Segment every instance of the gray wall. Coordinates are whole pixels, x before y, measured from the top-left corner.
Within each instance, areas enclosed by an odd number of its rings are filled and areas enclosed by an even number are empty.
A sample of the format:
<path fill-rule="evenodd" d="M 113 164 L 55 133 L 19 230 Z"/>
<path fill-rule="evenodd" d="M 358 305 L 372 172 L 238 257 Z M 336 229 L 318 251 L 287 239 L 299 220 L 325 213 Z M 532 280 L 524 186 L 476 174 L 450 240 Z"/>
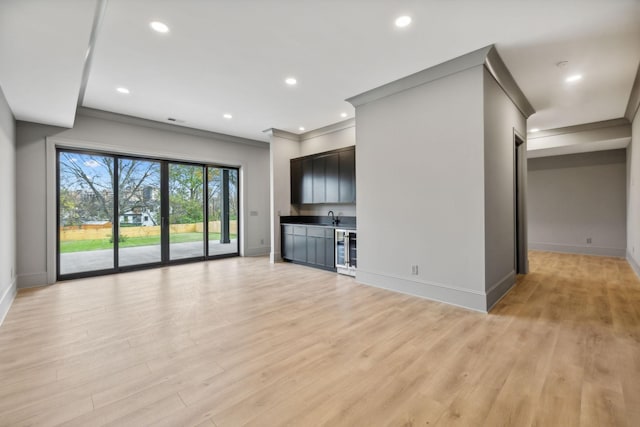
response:
<path fill-rule="evenodd" d="M 483 65 L 478 66 L 357 106 L 356 131 L 358 140 L 356 154 L 357 174 L 358 265 L 357 280 L 363 283 L 443 301 L 479 310 L 486 310 L 485 288 L 483 122 Z M 419 275 L 412 275 L 412 265 L 418 265 Z"/>
<path fill-rule="evenodd" d="M 626 208 L 626 149 L 528 159 L 528 186 L 529 248 L 534 249 L 624 257 L 626 248 Z M 587 244 L 587 238 L 591 238 L 593 243 Z"/>
<path fill-rule="evenodd" d="M 526 119 L 487 70 L 484 68 L 484 142 L 485 222 L 485 261 L 486 269 L 485 276 L 488 304 L 490 308 L 515 282 L 515 252 L 514 153 L 515 155 L 514 130 L 522 136 L 526 135 Z M 521 148 L 526 150 L 526 145 Z"/>
<path fill-rule="evenodd" d="M 292 211 L 292 206 L 290 202 L 290 159 L 299 156 L 300 148 L 299 141 L 280 136 L 274 131 L 270 138 L 270 149 L 269 153 L 270 159 L 270 230 L 271 236 L 270 261 L 273 263 L 281 260 L 280 216 L 288 216 L 296 213 Z"/>
<path fill-rule="evenodd" d="M 16 152 L 15 120 L 0 87 L 0 194 L 2 198 L 0 205 L 0 324 L 1 324 L 12 302 L 16 292 L 16 170 L 15 162 Z"/>
<path fill-rule="evenodd" d="M 17 131 L 17 206 L 19 214 L 17 229 L 20 236 L 18 244 L 18 261 L 19 287 L 36 286 L 52 282 L 52 263 L 55 253 L 55 227 L 51 193 L 55 191 L 55 175 L 51 171 L 55 166 L 54 145 L 101 150 L 112 152 L 218 164 L 240 167 L 241 188 L 240 193 L 242 232 L 240 246 L 242 255 L 260 255 L 268 253 L 269 243 L 269 153 L 267 144 L 252 145 L 228 140 L 223 136 L 177 128 L 167 125 L 105 113 L 78 114 L 73 129 L 63 129 L 23 122 L 18 122 Z"/>
<path fill-rule="evenodd" d="M 627 149 L 628 163 L 628 173 L 627 188 L 628 194 L 627 217 L 627 259 L 640 277 L 640 110 L 637 110 L 632 123 L 632 140 Z"/>

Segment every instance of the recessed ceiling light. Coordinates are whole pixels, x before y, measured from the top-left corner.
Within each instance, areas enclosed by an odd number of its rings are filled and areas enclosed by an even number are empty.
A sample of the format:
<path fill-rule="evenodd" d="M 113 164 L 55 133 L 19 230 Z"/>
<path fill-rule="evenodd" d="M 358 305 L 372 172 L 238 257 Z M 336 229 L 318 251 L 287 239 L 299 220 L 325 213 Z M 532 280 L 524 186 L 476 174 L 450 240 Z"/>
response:
<path fill-rule="evenodd" d="M 570 83 L 578 81 L 582 79 L 582 75 L 578 74 L 574 75 L 573 75 L 566 78 L 565 81 Z"/>
<path fill-rule="evenodd" d="M 403 28 L 408 26 L 412 22 L 412 18 L 410 16 L 406 16 L 405 14 L 405 16 L 401 16 L 396 19 L 395 21 L 395 25 L 400 28 Z"/>
<path fill-rule="evenodd" d="M 300 131 L 304 131 L 306 129 L 304 127 L 300 126 L 299 129 Z"/>
<path fill-rule="evenodd" d="M 157 21 L 154 21 L 150 23 L 150 27 L 157 32 L 161 33 L 165 33 L 169 32 L 169 27 L 165 24 L 161 22 Z"/>
<path fill-rule="evenodd" d="M 347 113 L 346 112 L 343 112 L 339 115 L 343 118 L 346 118 L 347 117 Z"/>
<path fill-rule="evenodd" d="M 534 133 L 538 132 L 541 130 L 537 128 L 533 128 L 529 130 L 529 132 Z"/>
<path fill-rule="evenodd" d="M 128 89 L 124 87 L 119 87 L 115 90 L 117 90 L 117 92 L 124 94 L 128 94 L 130 93 L 129 89 Z"/>
<path fill-rule="evenodd" d="M 289 77 L 285 79 L 285 83 L 292 86 L 297 84 L 297 82 L 296 78 L 292 77 Z"/>
<path fill-rule="evenodd" d="M 223 117 L 226 119 L 232 119 L 233 116 L 231 114 L 227 113 L 223 114 Z"/>

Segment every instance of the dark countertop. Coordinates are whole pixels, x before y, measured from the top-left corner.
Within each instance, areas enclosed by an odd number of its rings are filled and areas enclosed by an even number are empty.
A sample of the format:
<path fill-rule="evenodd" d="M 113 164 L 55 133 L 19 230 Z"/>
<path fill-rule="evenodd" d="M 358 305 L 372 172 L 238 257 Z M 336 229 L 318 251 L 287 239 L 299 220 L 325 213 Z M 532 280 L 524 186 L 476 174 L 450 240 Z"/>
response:
<path fill-rule="evenodd" d="M 328 216 L 282 216 L 280 219 L 280 224 L 306 225 L 309 226 L 320 226 L 349 229 L 356 229 L 356 217 L 350 216 L 342 216 L 336 217 L 339 221 L 337 225 L 332 224 L 332 219 Z"/>

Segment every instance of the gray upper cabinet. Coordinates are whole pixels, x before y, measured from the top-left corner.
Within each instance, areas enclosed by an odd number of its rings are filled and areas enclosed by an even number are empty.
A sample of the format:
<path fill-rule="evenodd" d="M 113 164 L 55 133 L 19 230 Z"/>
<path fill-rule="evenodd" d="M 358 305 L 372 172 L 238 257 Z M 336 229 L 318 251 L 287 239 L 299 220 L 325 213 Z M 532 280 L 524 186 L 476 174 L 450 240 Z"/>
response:
<path fill-rule="evenodd" d="M 340 203 L 340 171 L 339 167 L 340 157 L 340 153 L 334 153 L 324 157 L 325 161 L 325 203 Z"/>
<path fill-rule="evenodd" d="M 301 162 L 302 164 L 302 184 L 301 199 L 300 203 L 307 204 L 313 203 L 313 160 L 310 158 L 303 158 Z"/>
<path fill-rule="evenodd" d="M 326 181 L 325 176 L 326 156 L 321 156 L 313 158 L 312 164 L 313 162 L 313 176 L 312 180 L 313 184 L 313 195 L 312 199 L 314 204 L 325 203 L 326 197 Z"/>
<path fill-rule="evenodd" d="M 355 203 L 356 199 L 355 192 L 356 187 L 355 176 L 355 146 L 345 148 L 299 158 L 291 159 L 291 204 L 351 203 Z"/>
<path fill-rule="evenodd" d="M 355 154 L 355 149 L 351 150 L 347 150 L 339 152 L 339 203 L 356 203 L 356 195 Z"/>
<path fill-rule="evenodd" d="M 290 163 L 290 180 L 291 202 L 300 203 L 302 202 L 303 181 L 302 179 L 303 175 L 302 166 L 302 159 L 292 159 Z"/>

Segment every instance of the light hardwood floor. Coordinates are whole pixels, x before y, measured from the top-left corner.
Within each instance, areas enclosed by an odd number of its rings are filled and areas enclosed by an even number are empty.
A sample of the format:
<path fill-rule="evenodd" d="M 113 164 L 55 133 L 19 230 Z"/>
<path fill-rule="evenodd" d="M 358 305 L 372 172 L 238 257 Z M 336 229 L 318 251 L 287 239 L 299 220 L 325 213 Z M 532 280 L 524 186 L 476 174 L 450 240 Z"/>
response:
<path fill-rule="evenodd" d="M 352 278 L 290 264 L 270 265 L 265 258 L 236 258 L 62 283 L 46 288 L 20 292 L 0 330 L 0 426 L 62 425 L 273 426 L 286 425 L 373 426 L 430 425 L 501 426 L 640 426 L 640 282 L 625 261 L 619 259 L 531 252 L 531 274 L 519 278 L 517 286 L 487 315 L 443 304 L 356 284 Z"/>

